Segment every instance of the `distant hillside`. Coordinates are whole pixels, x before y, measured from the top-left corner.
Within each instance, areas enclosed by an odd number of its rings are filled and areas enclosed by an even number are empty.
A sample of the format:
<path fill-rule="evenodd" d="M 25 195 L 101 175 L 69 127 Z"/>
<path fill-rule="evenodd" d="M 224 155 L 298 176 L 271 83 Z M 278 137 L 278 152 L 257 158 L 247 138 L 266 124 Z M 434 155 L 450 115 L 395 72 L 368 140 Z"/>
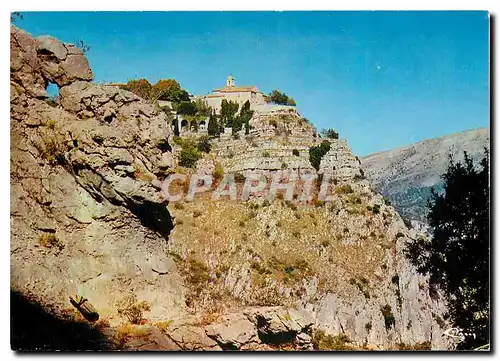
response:
<path fill-rule="evenodd" d="M 432 187 L 439 189 L 443 186 L 440 177 L 446 170 L 448 162 L 448 154 L 452 154 L 454 159 L 463 160 L 463 152 L 467 151 L 475 160 L 482 156 L 484 147 L 489 147 L 489 128 L 481 128 L 437 138 L 429 139 L 412 145 L 370 155 L 361 159 L 361 167 L 376 189 L 389 199 L 400 213 L 404 217 L 425 222 L 426 204 Z"/>

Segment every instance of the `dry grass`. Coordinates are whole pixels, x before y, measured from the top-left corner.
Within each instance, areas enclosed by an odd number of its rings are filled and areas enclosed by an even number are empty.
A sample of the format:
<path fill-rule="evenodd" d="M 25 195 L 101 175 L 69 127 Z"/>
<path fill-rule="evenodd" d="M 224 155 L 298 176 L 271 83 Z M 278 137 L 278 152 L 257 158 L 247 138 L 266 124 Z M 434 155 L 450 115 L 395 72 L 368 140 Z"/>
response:
<path fill-rule="evenodd" d="M 55 122 L 54 125 L 49 125 L 45 130 L 41 131 L 40 136 L 41 137 L 40 141 L 36 142 L 35 146 L 38 150 L 42 158 L 50 163 L 51 165 L 62 164 L 65 162 L 64 154 L 68 149 L 63 136 L 58 133 L 55 129 Z"/>
<path fill-rule="evenodd" d="M 315 332 L 312 340 L 314 349 L 324 351 L 348 351 L 356 349 L 347 343 L 351 342 L 350 341 L 346 334 L 341 334 L 334 336 L 325 334 L 323 331 L 319 330 Z"/>
<path fill-rule="evenodd" d="M 149 332 L 147 329 L 136 326 L 129 323 L 124 323 L 116 328 L 116 332 L 114 336 L 116 342 L 118 343 L 119 347 L 123 347 L 130 338 L 140 338 L 149 336 Z"/>
<path fill-rule="evenodd" d="M 425 342 L 416 343 L 412 345 L 401 343 L 397 344 L 396 350 L 407 351 L 427 351 L 431 350 L 431 342 L 427 341 L 423 341 Z"/>
<path fill-rule="evenodd" d="M 38 243 L 42 246 L 48 248 L 54 248 L 60 250 L 64 249 L 64 245 L 58 238 L 55 233 L 51 233 L 47 232 L 48 233 L 44 233 L 41 235 L 39 237 Z"/>
<path fill-rule="evenodd" d="M 137 298 L 134 293 L 126 296 L 122 299 L 116 303 L 117 309 L 119 314 L 126 317 L 131 323 L 136 324 L 140 324 L 143 319 L 143 311 L 150 311 L 150 305 L 146 301 L 138 302 Z"/>
<path fill-rule="evenodd" d="M 169 327 L 173 321 L 171 320 L 166 320 L 168 321 L 164 321 L 156 323 L 155 326 L 159 328 L 163 333 L 166 333 Z"/>
<path fill-rule="evenodd" d="M 278 299 L 282 296 L 271 293 L 277 284 L 292 289 L 292 293 L 299 291 L 303 279 L 307 279 L 314 275 L 318 276 L 322 290 L 334 291 L 341 295 L 351 296 L 360 293 L 356 288 L 349 287 L 347 280 L 351 277 L 360 280 L 364 276 L 380 270 L 381 265 L 387 262 L 386 250 L 380 245 L 385 241 L 393 245 L 394 241 L 384 238 L 385 230 L 381 215 L 365 214 L 354 215 L 338 214 L 327 207 L 316 208 L 313 202 L 308 204 L 298 203 L 292 205 L 282 202 L 249 202 L 223 201 L 213 202 L 207 197 L 196 197 L 194 202 L 184 203 L 184 209 L 169 208 L 177 223 L 172 232 L 168 247 L 179 254 L 194 254 L 203 267 L 191 266 L 184 260 L 184 278 L 194 291 L 194 300 L 200 300 L 207 295 L 222 293 L 230 265 L 234 268 L 251 269 L 248 281 L 251 287 L 244 296 L 246 304 L 256 304 L 258 299 Z M 351 197 L 355 206 L 366 208 L 364 196 L 353 191 L 337 197 Z M 196 219 L 196 224 L 192 223 L 194 211 L 201 209 L 204 213 Z M 380 239 L 367 239 L 371 231 L 381 235 Z M 301 269 L 301 261 L 308 266 Z M 331 277 L 335 274 L 342 274 L 342 277 Z M 369 290 L 363 287 L 363 295 Z M 227 292 L 231 293 L 232 289 L 228 287 Z"/>

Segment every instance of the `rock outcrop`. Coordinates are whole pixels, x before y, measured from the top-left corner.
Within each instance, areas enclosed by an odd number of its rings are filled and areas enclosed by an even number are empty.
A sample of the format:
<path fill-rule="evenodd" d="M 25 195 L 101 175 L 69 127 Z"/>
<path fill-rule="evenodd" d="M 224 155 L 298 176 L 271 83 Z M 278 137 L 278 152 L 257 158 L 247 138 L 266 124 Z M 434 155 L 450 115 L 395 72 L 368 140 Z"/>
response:
<path fill-rule="evenodd" d="M 162 161 L 170 155 L 170 131 L 166 125 L 165 116 L 130 92 L 91 83 L 93 73 L 83 52 L 73 45 L 63 43 L 51 37 L 36 38 L 12 25 L 11 30 L 11 288 L 33 295 L 41 302 L 68 309 L 68 296 L 78 294 L 90 299 L 104 318 L 117 318 L 115 302 L 130 292 L 151 304 L 151 319 L 182 315 L 182 289 L 175 271 L 175 264 L 166 254 L 167 237 L 172 227 L 171 218 L 158 187 L 169 166 Z M 61 103 L 54 105 L 47 102 L 46 86 L 50 83 L 58 84 Z"/>

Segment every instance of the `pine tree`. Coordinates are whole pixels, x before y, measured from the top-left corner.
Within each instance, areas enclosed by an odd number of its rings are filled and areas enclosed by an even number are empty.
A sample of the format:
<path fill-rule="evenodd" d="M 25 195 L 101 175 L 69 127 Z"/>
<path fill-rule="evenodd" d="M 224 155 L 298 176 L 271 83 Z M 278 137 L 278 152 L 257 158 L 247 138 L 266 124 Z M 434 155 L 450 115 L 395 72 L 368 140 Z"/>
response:
<path fill-rule="evenodd" d="M 220 113 L 221 117 L 221 122 L 224 127 L 232 127 L 235 119 L 235 117 L 238 111 L 239 106 L 238 102 L 228 101 L 225 99 L 223 99 L 221 105 L 221 109 Z"/>
<path fill-rule="evenodd" d="M 176 115 L 176 118 L 174 120 L 174 134 L 175 136 L 179 136 L 180 134 L 178 118 Z"/>
<path fill-rule="evenodd" d="M 213 111 L 210 115 L 208 127 L 207 132 L 208 130 L 208 135 L 213 136 L 219 136 L 220 134 L 220 127 L 216 116 L 214 112 Z"/>
<path fill-rule="evenodd" d="M 253 111 L 251 110 L 250 109 L 250 102 L 247 100 L 243 105 L 240 111 L 239 129 L 240 131 L 244 124 L 245 128 L 245 134 L 249 134 L 250 126 L 249 122 L 253 115 Z"/>
<path fill-rule="evenodd" d="M 437 286 L 443 291 L 453 325 L 469 333 L 475 333 L 476 337 L 467 337 L 458 347 L 468 349 L 489 343 L 489 272 L 490 268 L 489 257 L 490 247 L 489 230 L 489 155 L 486 149 L 479 169 L 475 168 L 472 159 L 464 152 L 464 163 L 454 163 L 451 157 L 447 172 L 441 177 L 444 181 L 444 194 L 439 194 L 433 190 L 429 206 L 428 221 L 434 232 L 430 239 L 421 238 L 409 244 L 406 251 L 407 256 L 421 274 L 429 274 L 430 286 Z"/>

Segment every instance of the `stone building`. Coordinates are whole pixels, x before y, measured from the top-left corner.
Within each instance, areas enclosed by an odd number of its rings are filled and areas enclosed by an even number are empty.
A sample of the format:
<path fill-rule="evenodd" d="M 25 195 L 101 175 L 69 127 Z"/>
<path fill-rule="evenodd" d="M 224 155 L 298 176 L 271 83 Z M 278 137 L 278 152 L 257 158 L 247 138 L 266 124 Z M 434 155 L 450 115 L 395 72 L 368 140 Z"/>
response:
<path fill-rule="evenodd" d="M 236 86 L 234 76 L 229 76 L 226 81 L 226 85 L 223 87 L 214 89 L 211 94 L 198 96 L 194 97 L 194 100 L 199 99 L 204 101 L 218 113 L 220 112 L 222 100 L 225 99 L 228 101 L 235 101 L 241 106 L 248 100 L 252 109 L 256 106 L 266 104 L 264 94 L 255 86 Z"/>

